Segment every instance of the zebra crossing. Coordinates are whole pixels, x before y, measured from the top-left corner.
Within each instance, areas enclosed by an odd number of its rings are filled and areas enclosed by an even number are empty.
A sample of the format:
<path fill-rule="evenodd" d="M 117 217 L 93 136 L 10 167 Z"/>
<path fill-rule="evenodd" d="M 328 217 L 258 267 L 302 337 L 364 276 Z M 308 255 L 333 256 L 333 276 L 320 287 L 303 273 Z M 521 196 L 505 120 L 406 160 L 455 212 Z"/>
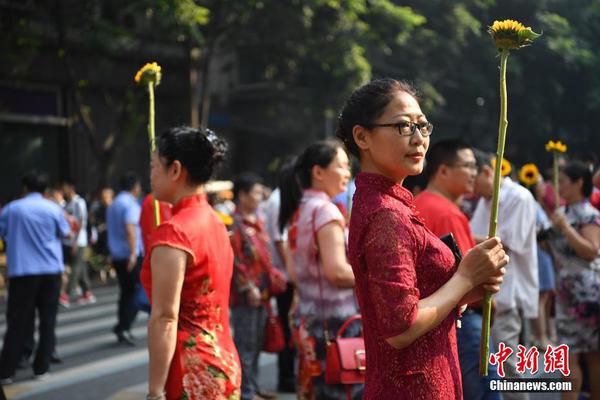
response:
<path fill-rule="evenodd" d="M 109 285 L 95 288 L 94 293 L 98 299 L 95 304 L 79 305 L 74 302 L 68 310 L 60 307 L 56 326 L 57 354 L 63 361 L 58 364 L 52 364 L 49 376 L 43 380 L 34 380 L 31 368 L 18 370 L 14 382 L 3 388 L 8 399 L 49 400 L 94 400 L 99 399 L 124 400 L 144 398 L 147 387 L 147 372 L 148 356 L 146 344 L 147 334 L 146 327 L 148 315 L 140 311 L 131 332 L 135 338 L 135 347 L 117 343 L 116 337 L 111 331 L 117 321 L 117 310 L 118 288 L 114 283 Z M 261 383 L 263 388 L 271 390 L 275 387 L 276 367 L 276 357 L 266 354 L 261 357 Z M 5 310 L 5 301 L 0 299 L 0 339 L 6 331 Z M 291 395 L 279 395 L 279 400 L 296 398 Z"/>

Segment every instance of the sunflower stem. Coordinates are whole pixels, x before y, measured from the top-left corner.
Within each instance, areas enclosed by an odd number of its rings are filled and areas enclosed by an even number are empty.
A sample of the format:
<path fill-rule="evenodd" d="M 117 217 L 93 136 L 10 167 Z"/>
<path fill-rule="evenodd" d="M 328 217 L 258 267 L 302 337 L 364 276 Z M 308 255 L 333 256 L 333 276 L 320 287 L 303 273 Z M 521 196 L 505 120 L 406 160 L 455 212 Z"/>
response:
<path fill-rule="evenodd" d="M 505 145 L 508 122 L 507 117 L 507 97 L 506 68 L 509 50 L 502 48 L 500 56 L 500 114 L 498 143 L 494 173 L 493 192 L 488 237 L 492 237 L 496 235 L 497 222 L 498 218 L 499 198 L 501 179 L 501 170 Z M 484 376 L 488 376 L 489 348 L 490 328 L 492 297 L 490 292 L 485 292 L 484 298 L 483 311 L 482 330 L 480 346 L 480 375 Z"/>
<path fill-rule="evenodd" d="M 557 211 L 560 206 L 560 198 L 558 181 L 559 175 L 558 154 L 557 150 L 552 152 L 553 156 L 553 185 L 555 200 L 555 211 L 556 209 Z"/>
<path fill-rule="evenodd" d="M 148 130 L 150 149 L 150 158 L 152 155 L 156 149 L 155 136 L 155 107 L 154 86 L 154 82 L 150 81 L 152 82 L 148 82 L 149 106 L 149 113 Z M 160 223 L 160 216 L 158 200 L 153 199 L 153 211 L 155 226 L 158 226 Z"/>

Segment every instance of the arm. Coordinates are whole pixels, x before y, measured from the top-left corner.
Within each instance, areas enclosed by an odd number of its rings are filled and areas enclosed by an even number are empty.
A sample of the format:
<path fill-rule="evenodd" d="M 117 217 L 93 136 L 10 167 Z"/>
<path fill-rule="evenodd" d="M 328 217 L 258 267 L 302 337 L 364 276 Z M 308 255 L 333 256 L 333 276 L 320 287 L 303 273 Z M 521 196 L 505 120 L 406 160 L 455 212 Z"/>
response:
<path fill-rule="evenodd" d="M 128 270 L 131 271 L 135 266 L 137 262 L 137 239 L 136 226 L 128 222 L 125 226 L 127 240 L 130 251 L 130 255 L 129 259 Z"/>
<path fill-rule="evenodd" d="M 158 246 L 153 249 L 151 256 L 152 290 L 152 307 L 148 327 L 149 373 L 149 394 L 156 396 L 163 392 L 172 358 L 175 350 L 177 334 L 178 315 L 180 303 L 180 297 L 184 279 L 187 260 L 187 254 L 183 251 L 165 246 Z"/>
<path fill-rule="evenodd" d="M 354 287 L 355 280 L 351 265 L 348 262 L 346 256 L 344 233 L 343 229 L 337 221 L 332 221 L 319 229 L 317 235 L 318 245 L 319 249 L 326 249 L 326 251 L 319 251 L 319 256 L 322 262 L 324 275 L 327 280 L 332 284 L 339 287 Z"/>
<path fill-rule="evenodd" d="M 554 224 L 565 236 L 569 244 L 580 258 L 590 262 L 594 260 L 598 257 L 598 252 L 600 249 L 600 226 L 589 224 L 583 225 L 580 233 L 568 223 L 563 213 L 556 211 L 551 217 Z"/>

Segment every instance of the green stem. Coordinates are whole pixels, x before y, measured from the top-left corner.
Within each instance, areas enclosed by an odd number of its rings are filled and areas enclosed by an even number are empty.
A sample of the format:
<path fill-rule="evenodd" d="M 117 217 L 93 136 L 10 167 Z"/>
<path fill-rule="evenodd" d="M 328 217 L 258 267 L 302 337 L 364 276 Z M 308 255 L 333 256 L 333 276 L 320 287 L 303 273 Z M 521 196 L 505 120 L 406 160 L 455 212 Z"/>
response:
<path fill-rule="evenodd" d="M 555 210 L 557 210 L 560 206 L 560 197 L 558 180 L 559 176 L 558 154 L 557 151 L 553 151 L 553 183 L 555 199 Z"/>
<path fill-rule="evenodd" d="M 154 86 L 154 82 L 148 82 L 149 104 L 149 114 L 148 131 L 150 147 L 150 157 L 152 157 L 152 153 L 156 150 L 155 135 L 155 109 Z M 159 206 L 158 202 L 155 198 L 153 201 L 153 210 L 155 226 L 158 226 L 160 223 L 160 217 Z"/>
<path fill-rule="evenodd" d="M 501 178 L 501 170 L 505 145 L 508 122 L 507 117 L 507 96 L 506 73 L 506 68 L 509 51 L 506 49 L 502 49 L 500 57 L 500 114 L 498 144 L 496 156 L 496 162 L 494 174 L 494 181 L 488 237 L 492 237 L 496 235 L 496 231 L 498 218 L 499 197 Z M 484 376 L 488 376 L 489 348 L 490 328 L 492 297 L 490 292 L 486 292 L 484 297 L 483 312 L 482 331 L 480 347 L 480 375 Z"/>

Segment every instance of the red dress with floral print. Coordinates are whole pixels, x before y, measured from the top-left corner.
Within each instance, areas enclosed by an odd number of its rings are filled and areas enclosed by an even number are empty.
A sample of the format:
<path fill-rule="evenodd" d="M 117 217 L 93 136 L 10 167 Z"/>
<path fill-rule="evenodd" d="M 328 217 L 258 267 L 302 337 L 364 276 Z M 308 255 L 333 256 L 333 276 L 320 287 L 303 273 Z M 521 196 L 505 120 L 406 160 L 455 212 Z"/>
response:
<path fill-rule="evenodd" d="M 152 281 L 150 265 L 150 257 L 153 246 L 167 246 L 179 249 L 189 254 L 189 262 L 186 268 L 182 290 L 178 324 L 176 349 L 170 367 L 166 387 L 167 399 L 216 399 L 240 399 L 240 389 L 241 373 L 238 355 L 231 337 L 229 325 L 229 298 L 233 264 L 233 256 L 228 235 L 224 225 L 209 205 L 204 195 L 196 195 L 181 199 L 173 208 L 173 218 L 159 226 L 152 235 L 150 245 L 141 271 L 141 281 L 151 301 L 151 291 Z"/>
<path fill-rule="evenodd" d="M 391 400 L 462 399 L 461 375 L 458 360 L 455 324 L 457 312 L 453 311 L 438 325 L 403 349 L 395 349 L 385 340 L 403 333 L 409 328 L 417 316 L 417 304 L 420 299 L 430 296 L 449 280 L 456 271 L 454 256 L 448 247 L 424 226 L 413 203 L 413 197 L 408 190 L 380 175 L 361 172 L 357 177 L 350 227 L 349 244 L 349 256 L 356 279 L 356 290 L 362 315 L 367 365 L 364 395 L 363 400 Z"/>

